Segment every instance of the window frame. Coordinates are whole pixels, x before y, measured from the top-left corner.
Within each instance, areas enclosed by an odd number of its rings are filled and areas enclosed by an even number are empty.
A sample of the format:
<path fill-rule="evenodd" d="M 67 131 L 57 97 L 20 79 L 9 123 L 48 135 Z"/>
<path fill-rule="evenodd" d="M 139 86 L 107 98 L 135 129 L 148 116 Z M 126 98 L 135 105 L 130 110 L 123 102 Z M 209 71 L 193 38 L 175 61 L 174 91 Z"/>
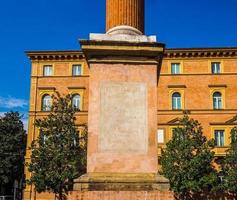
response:
<path fill-rule="evenodd" d="M 225 142 L 226 144 L 225 140 L 226 136 L 225 137 L 226 133 L 225 129 L 216 129 L 215 128 L 214 133 L 215 147 L 220 148 L 225 147 L 226 146 Z M 221 145 L 221 141 L 220 132 L 224 133 L 223 134 L 223 145 Z M 216 133 L 218 133 L 218 141 L 216 141 Z"/>
<path fill-rule="evenodd" d="M 219 75 L 223 73 L 224 73 L 224 61 L 223 60 L 213 59 L 212 60 L 208 60 L 208 69 L 210 74 L 213 75 Z M 218 73 L 213 73 L 212 70 L 212 64 L 215 63 L 220 63 L 220 72 Z"/>
<path fill-rule="evenodd" d="M 174 75 L 181 74 L 181 64 L 179 63 L 171 63 L 171 74 Z M 175 66 L 173 69 L 173 65 L 175 65 Z M 173 70 L 174 68 L 174 72 Z"/>
<path fill-rule="evenodd" d="M 222 67 L 221 62 L 211 62 L 211 70 L 212 74 L 221 74 L 221 69 Z M 220 70 L 216 71 L 217 69 L 216 64 L 219 64 L 219 69 Z M 213 66 L 215 63 L 215 67 L 213 70 Z"/>
<path fill-rule="evenodd" d="M 79 93 L 75 93 L 73 94 L 72 95 L 72 107 L 77 111 L 81 111 L 81 95 Z M 78 106 L 80 107 L 76 108 L 78 107 L 74 107 L 74 102 L 73 101 L 76 96 L 79 96 L 79 105 Z"/>
<path fill-rule="evenodd" d="M 223 108 L 223 96 L 221 92 L 217 91 L 215 91 L 212 96 L 213 105 L 213 109 L 216 110 L 222 110 Z M 215 96 L 215 94 L 220 94 L 220 96 Z"/>
<path fill-rule="evenodd" d="M 168 63 L 168 74 L 176 76 L 174 75 L 182 75 L 183 73 L 183 60 L 169 60 Z M 172 64 L 179 64 L 180 66 L 180 68 L 179 71 L 180 69 L 179 73 L 175 74 L 172 74 Z"/>
<path fill-rule="evenodd" d="M 71 96 L 72 97 L 77 94 L 80 96 L 80 110 L 77 112 L 82 112 L 84 108 L 84 96 L 85 90 L 84 88 L 76 87 L 68 87 L 69 93 Z"/>
<path fill-rule="evenodd" d="M 44 64 L 43 66 L 42 73 L 43 77 L 52 77 L 54 74 L 54 68 L 52 64 Z M 47 67 L 51 67 L 51 75 L 46 75 L 45 72 L 45 68 Z"/>
<path fill-rule="evenodd" d="M 84 72 L 85 68 L 84 70 L 85 66 L 85 62 L 81 60 L 77 62 L 70 62 L 68 63 L 69 65 L 68 71 L 69 69 L 68 73 L 69 71 L 69 76 L 76 77 L 84 76 L 85 75 Z M 76 65 L 80 65 L 81 67 L 81 75 L 73 75 L 73 66 L 75 66 Z"/>
<path fill-rule="evenodd" d="M 215 111 L 222 110 L 226 109 L 226 104 L 225 93 L 225 89 L 227 88 L 223 87 L 214 87 L 210 89 L 210 105 L 212 110 L 217 110 Z M 214 107 L 214 103 L 213 99 L 214 101 L 213 97 L 214 93 L 215 93 L 217 92 L 221 93 L 222 97 L 222 108 L 220 109 L 215 109 Z"/>
<path fill-rule="evenodd" d="M 76 77 L 77 76 L 82 76 L 82 64 L 72 64 L 72 76 Z M 80 66 L 80 74 L 74 74 L 74 67 L 77 67 Z"/>
<path fill-rule="evenodd" d="M 172 100 L 171 98 L 172 106 L 172 110 L 182 110 L 182 94 L 179 92 L 173 92 L 172 95 Z M 177 94 L 180 96 L 178 97 L 174 97 L 175 94 Z"/>
<path fill-rule="evenodd" d="M 41 98 L 41 111 L 46 112 L 50 112 L 52 109 L 52 96 L 51 95 L 46 93 L 47 94 L 43 94 Z M 46 106 L 45 108 L 44 100 L 46 97 L 50 97 L 50 99 L 51 103 L 49 104 L 51 104 L 49 109 L 47 110 Z"/>
<path fill-rule="evenodd" d="M 185 89 L 181 88 L 183 89 L 177 88 L 179 89 L 174 88 L 176 89 L 170 89 L 169 92 L 169 109 L 173 111 L 180 111 L 185 109 Z M 173 109 L 172 98 L 173 94 L 176 93 L 176 92 L 180 94 L 181 96 L 181 109 Z"/>
<path fill-rule="evenodd" d="M 157 134 L 156 135 L 157 139 L 157 143 L 158 145 L 161 144 L 165 144 L 166 142 L 166 140 L 165 133 L 166 135 L 165 130 L 164 128 L 159 128 L 158 126 L 157 130 Z M 159 142 L 158 137 L 159 139 L 158 135 L 160 130 L 164 131 L 163 132 L 163 142 Z"/>

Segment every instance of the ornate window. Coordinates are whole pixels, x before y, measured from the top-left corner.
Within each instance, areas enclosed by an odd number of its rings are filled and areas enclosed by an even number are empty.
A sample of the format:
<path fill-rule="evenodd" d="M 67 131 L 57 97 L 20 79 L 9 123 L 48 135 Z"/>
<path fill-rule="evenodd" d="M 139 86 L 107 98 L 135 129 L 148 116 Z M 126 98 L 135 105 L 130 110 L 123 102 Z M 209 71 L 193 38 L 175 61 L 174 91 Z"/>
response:
<path fill-rule="evenodd" d="M 80 108 L 81 98 L 79 94 L 75 94 L 74 96 L 73 94 L 72 101 L 72 105 L 74 109 L 79 110 L 80 110 Z"/>
<path fill-rule="evenodd" d="M 178 92 L 176 92 L 172 94 L 172 109 L 175 110 L 180 110 L 182 106 L 180 105 L 182 105 L 181 100 L 181 94 Z"/>
<path fill-rule="evenodd" d="M 213 108 L 216 109 L 222 109 L 223 108 L 222 103 L 222 94 L 219 92 L 215 92 L 213 95 Z"/>
<path fill-rule="evenodd" d="M 43 96 L 42 99 L 42 111 L 51 111 L 52 103 L 52 99 L 50 95 L 47 94 Z"/>

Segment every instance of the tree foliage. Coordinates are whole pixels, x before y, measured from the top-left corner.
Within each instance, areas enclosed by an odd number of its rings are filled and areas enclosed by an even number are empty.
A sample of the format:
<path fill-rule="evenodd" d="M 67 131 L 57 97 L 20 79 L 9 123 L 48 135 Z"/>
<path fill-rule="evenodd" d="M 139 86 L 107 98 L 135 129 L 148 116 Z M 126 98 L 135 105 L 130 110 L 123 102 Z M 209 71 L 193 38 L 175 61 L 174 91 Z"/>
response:
<path fill-rule="evenodd" d="M 59 196 L 59 200 L 66 199 L 66 195 L 70 188 L 72 181 L 85 172 L 86 160 L 86 145 L 87 130 L 86 126 L 80 135 L 75 122 L 75 110 L 72 106 L 70 94 L 64 97 L 57 93 L 53 98 L 52 112 L 45 118 L 36 120 L 35 125 L 40 131 L 39 137 L 34 141 L 32 142 L 31 151 L 32 149 L 31 161 L 28 167 L 32 175 L 29 181 L 30 184 L 34 184 L 37 192 L 53 192 Z"/>
<path fill-rule="evenodd" d="M 212 162 L 214 158 L 214 154 L 211 150 L 214 146 L 214 141 L 212 140 L 208 141 L 204 135 L 203 137 L 203 130 L 199 122 L 195 120 L 191 119 L 186 115 L 179 121 L 180 126 L 173 130 L 173 136 L 171 140 L 167 143 L 166 149 L 162 149 L 161 159 L 161 163 L 162 169 L 161 173 L 170 181 L 170 189 L 176 193 L 176 195 L 182 199 L 189 199 L 191 194 L 200 193 L 206 190 L 210 190 L 217 182 L 217 177 L 216 172 L 212 166 Z"/>
<path fill-rule="evenodd" d="M 10 112 L 1 117 L 0 118 L 0 188 L 4 187 L 4 185 L 9 185 L 9 183 L 13 185 L 14 181 L 16 180 L 20 181 L 24 172 L 24 161 L 26 142 L 26 132 L 24 128 L 23 124 L 21 120 L 21 115 L 17 112 Z"/>
<path fill-rule="evenodd" d="M 232 193 L 237 193 L 237 127 L 234 127 L 231 131 L 231 139 L 230 148 L 227 150 L 225 159 L 224 160 L 224 164 L 223 162 L 222 168 L 224 176 L 224 183 L 223 181 L 224 189 Z"/>

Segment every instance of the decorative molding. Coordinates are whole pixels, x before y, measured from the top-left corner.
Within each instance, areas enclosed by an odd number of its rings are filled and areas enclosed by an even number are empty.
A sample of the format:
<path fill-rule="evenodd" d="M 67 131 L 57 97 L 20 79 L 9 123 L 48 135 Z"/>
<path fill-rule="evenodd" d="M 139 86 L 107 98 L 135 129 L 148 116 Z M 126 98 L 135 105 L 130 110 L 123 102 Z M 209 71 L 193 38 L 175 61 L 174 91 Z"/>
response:
<path fill-rule="evenodd" d="M 229 48 L 225 47 L 223 48 L 166 48 L 164 51 L 164 59 L 169 58 L 174 59 L 193 58 L 236 58 L 237 56 L 237 47 Z M 70 60 L 75 60 L 84 59 L 85 57 L 84 53 L 80 50 L 77 51 L 73 50 L 69 50 L 65 51 L 27 51 L 25 52 L 30 60 L 35 61 L 53 61 L 57 60 L 61 61 Z M 144 46 L 147 44 L 143 44 Z"/>
<path fill-rule="evenodd" d="M 69 87 L 67 88 L 71 90 L 74 89 L 86 89 L 86 87 L 74 86 L 76 87 Z"/>
<path fill-rule="evenodd" d="M 233 57 L 237 57 L 237 47 L 232 47 L 234 48 L 175 48 L 165 49 L 164 56 L 164 58 L 175 58 L 173 59 L 181 58 L 179 59 L 186 58 L 214 58 Z"/>
<path fill-rule="evenodd" d="M 219 122 L 215 123 L 209 123 L 210 125 L 217 126 L 229 125 L 232 126 L 237 126 L 237 123 L 230 123 L 222 122 Z"/>
<path fill-rule="evenodd" d="M 168 88 L 187 88 L 186 85 L 168 85 Z"/>
<path fill-rule="evenodd" d="M 219 84 L 215 85 L 208 85 L 209 88 L 227 88 L 227 85 L 223 84 Z"/>
<path fill-rule="evenodd" d="M 25 52 L 30 60 L 35 61 L 53 61 L 58 60 L 62 61 L 69 60 L 80 60 L 85 58 L 84 53 L 83 55 L 82 51 L 27 51 Z"/>
<path fill-rule="evenodd" d="M 38 87 L 39 90 L 54 90 L 55 92 L 56 88 L 54 87 Z"/>
<path fill-rule="evenodd" d="M 158 126 L 182 126 L 182 124 L 180 123 L 173 123 L 175 124 L 167 123 L 158 123 Z"/>

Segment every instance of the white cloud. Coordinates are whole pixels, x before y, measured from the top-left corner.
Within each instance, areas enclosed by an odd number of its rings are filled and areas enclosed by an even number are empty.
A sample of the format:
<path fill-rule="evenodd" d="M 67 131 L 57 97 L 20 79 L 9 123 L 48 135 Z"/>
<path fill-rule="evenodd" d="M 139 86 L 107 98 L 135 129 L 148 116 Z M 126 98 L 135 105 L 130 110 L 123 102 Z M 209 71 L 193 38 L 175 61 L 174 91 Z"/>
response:
<path fill-rule="evenodd" d="M 3 98 L 5 97 L 0 97 L 0 107 L 9 109 L 18 108 L 25 108 L 28 104 L 28 102 L 27 101 L 23 99 L 18 99 L 13 97 Z"/>
<path fill-rule="evenodd" d="M 27 132 L 28 130 L 28 118 L 23 119 L 22 121 L 24 125 L 24 128 Z"/>

